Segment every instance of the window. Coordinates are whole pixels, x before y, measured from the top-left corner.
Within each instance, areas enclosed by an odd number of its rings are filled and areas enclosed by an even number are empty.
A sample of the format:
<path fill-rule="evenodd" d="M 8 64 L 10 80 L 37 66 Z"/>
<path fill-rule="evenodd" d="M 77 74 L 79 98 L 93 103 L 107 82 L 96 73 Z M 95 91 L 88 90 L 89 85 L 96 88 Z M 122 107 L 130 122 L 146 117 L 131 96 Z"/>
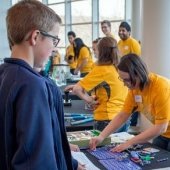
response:
<path fill-rule="evenodd" d="M 124 20 L 125 16 L 125 0 L 99 0 L 99 19 L 100 21 L 107 20 L 113 21 L 114 20 Z"/>
<path fill-rule="evenodd" d="M 92 46 L 92 25 L 90 24 L 84 24 L 82 25 L 72 25 L 72 29 L 76 34 L 77 37 L 81 38 L 86 45 L 90 47 Z"/>
<path fill-rule="evenodd" d="M 64 0 L 48 0 L 48 4 L 58 3 L 66 1 Z"/>
<path fill-rule="evenodd" d="M 75 1 L 71 3 L 71 9 L 72 23 L 82 23 L 91 22 L 92 20 L 92 9 L 91 0 L 86 0 L 82 1 Z"/>
<path fill-rule="evenodd" d="M 61 4 L 59 4 L 49 5 L 50 9 L 51 8 L 60 16 L 62 20 L 62 24 L 65 24 L 65 4 L 63 3 Z"/>

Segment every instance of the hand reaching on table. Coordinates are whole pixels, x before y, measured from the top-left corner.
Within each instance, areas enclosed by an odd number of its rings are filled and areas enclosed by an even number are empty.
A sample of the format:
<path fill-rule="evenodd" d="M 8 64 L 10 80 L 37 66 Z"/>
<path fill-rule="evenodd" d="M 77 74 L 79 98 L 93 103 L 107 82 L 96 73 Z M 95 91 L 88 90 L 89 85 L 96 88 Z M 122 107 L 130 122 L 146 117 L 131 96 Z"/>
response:
<path fill-rule="evenodd" d="M 73 91 L 73 89 L 75 85 L 69 85 L 65 87 L 64 91 L 68 92 L 66 91 L 70 92 L 68 91 Z"/>
<path fill-rule="evenodd" d="M 91 150 L 95 150 L 97 145 L 98 145 L 105 139 L 103 137 L 99 136 L 95 137 L 91 138 L 91 139 L 89 143 L 89 144 Z"/>
<path fill-rule="evenodd" d="M 131 147 L 131 144 L 129 142 L 125 142 L 125 143 L 118 145 L 112 149 L 110 150 L 113 152 L 121 152 Z"/>
<path fill-rule="evenodd" d="M 78 145 L 70 144 L 72 143 L 69 144 L 70 146 L 71 151 L 78 152 L 80 152 L 79 146 Z"/>
<path fill-rule="evenodd" d="M 86 170 L 86 169 L 85 165 L 78 163 L 78 165 L 77 170 Z"/>

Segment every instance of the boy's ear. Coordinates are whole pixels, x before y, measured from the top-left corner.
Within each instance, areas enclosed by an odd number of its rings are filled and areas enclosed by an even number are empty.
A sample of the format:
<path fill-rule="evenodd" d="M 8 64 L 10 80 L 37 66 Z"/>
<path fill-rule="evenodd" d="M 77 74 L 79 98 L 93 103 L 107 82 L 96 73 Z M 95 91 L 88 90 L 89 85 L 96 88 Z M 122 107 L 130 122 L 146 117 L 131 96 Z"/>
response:
<path fill-rule="evenodd" d="M 30 39 L 30 44 L 33 46 L 35 46 L 37 42 L 38 37 L 40 33 L 38 30 L 34 30 L 36 31 L 33 31 Z"/>

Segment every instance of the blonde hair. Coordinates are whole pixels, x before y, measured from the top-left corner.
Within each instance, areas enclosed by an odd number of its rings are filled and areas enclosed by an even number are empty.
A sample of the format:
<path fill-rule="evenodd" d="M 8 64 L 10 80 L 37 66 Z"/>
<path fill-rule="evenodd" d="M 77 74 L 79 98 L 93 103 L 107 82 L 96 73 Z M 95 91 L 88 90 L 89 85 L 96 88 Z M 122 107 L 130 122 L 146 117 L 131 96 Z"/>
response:
<path fill-rule="evenodd" d="M 55 24 L 57 23 L 61 23 L 61 18 L 51 9 L 42 3 L 36 0 L 24 0 L 20 1 L 9 9 L 7 13 L 6 21 L 7 29 L 7 33 L 10 47 L 11 46 L 15 44 L 20 44 L 24 39 L 27 34 L 32 31 L 37 29 L 38 30 L 42 30 L 47 32 L 51 31 Z"/>

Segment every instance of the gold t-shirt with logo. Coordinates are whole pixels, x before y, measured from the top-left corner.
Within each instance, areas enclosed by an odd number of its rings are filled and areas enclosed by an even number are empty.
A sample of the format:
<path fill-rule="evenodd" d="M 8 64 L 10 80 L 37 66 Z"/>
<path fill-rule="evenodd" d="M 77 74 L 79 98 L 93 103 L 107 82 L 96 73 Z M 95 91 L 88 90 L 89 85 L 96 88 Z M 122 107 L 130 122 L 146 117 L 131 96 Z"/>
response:
<path fill-rule="evenodd" d="M 137 90 L 129 90 L 124 106 L 122 111 L 128 114 L 132 114 L 131 113 L 134 108 L 139 111 L 146 116 L 146 118 L 152 122 L 154 125 L 159 124 L 166 123 L 170 121 L 170 80 L 158 75 L 151 73 L 150 72 L 149 79 L 149 84 L 145 87 L 143 91 Z M 162 135 L 168 138 L 170 138 L 170 125 L 169 123 L 167 131 L 163 134 Z"/>
<path fill-rule="evenodd" d="M 99 100 L 99 105 L 94 112 L 94 119 L 99 121 L 106 120 L 111 120 L 119 113 L 122 108 L 124 104 L 125 99 L 128 92 L 128 89 L 124 85 L 118 78 L 118 73 L 116 69 L 113 65 L 105 65 L 101 66 L 95 65 L 95 66 L 89 74 L 81 80 L 79 81 L 79 85 L 85 89 L 88 92 L 92 91 L 92 93 L 96 95 L 98 102 Z"/>

